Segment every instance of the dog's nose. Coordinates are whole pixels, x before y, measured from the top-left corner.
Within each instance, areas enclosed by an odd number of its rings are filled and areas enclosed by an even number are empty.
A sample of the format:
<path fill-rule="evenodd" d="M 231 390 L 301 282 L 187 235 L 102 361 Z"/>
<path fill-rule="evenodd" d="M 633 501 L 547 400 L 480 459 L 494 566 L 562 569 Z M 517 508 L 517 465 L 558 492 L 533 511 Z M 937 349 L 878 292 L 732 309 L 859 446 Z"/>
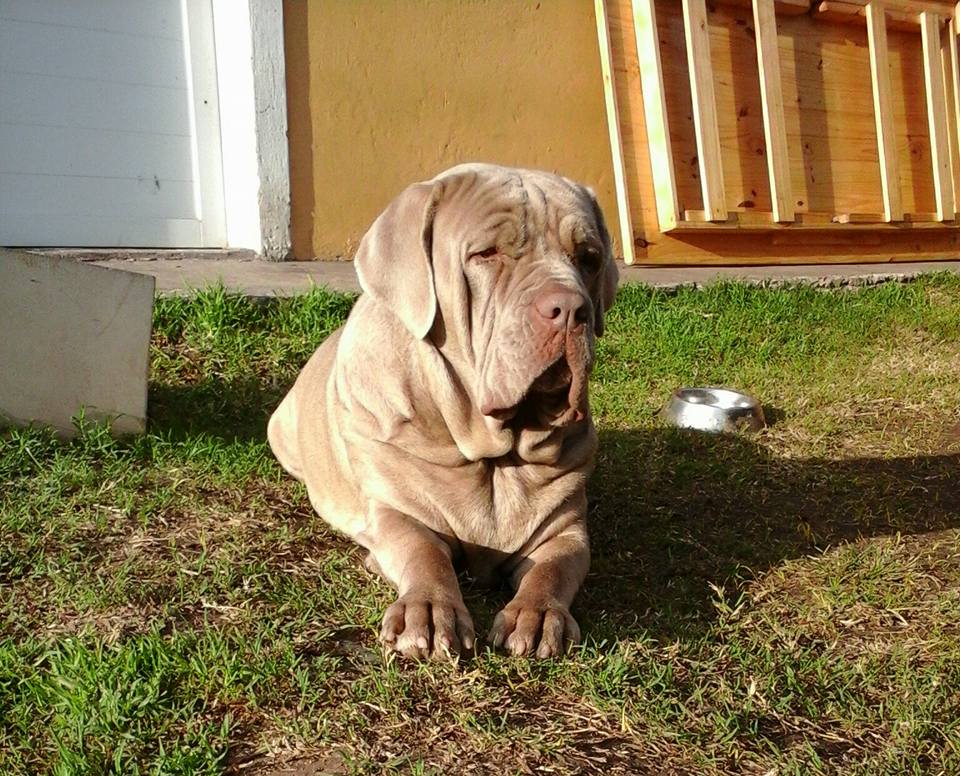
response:
<path fill-rule="evenodd" d="M 578 291 L 559 285 L 550 285 L 541 290 L 534 301 L 534 308 L 542 319 L 547 323 L 559 329 L 576 328 L 586 323 L 589 313 L 587 299 Z"/>

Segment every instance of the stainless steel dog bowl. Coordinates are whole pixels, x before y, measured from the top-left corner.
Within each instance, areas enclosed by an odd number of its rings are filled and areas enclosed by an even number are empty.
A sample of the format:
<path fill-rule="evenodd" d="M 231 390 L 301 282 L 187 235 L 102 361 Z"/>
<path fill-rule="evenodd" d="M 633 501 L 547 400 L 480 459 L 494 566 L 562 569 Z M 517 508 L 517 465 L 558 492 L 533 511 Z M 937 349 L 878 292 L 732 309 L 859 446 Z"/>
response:
<path fill-rule="evenodd" d="M 709 432 L 756 431 L 762 428 L 765 424 L 762 407 L 758 401 L 749 395 L 721 387 L 689 387 L 675 390 L 662 413 L 667 421 L 680 428 L 696 429 Z"/>

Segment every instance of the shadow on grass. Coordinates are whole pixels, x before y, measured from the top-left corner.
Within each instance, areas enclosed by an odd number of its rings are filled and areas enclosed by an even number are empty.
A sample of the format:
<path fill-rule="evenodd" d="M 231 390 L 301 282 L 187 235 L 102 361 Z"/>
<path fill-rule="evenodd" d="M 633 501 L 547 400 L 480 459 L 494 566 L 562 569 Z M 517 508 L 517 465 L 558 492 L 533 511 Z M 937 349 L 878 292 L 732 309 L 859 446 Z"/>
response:
<path fill-rule="evenodd" d="M 576 605 L 585 631 L 598 639 L 648 635 L 666 638 L 695 634 L 713 619 L 714 594 L 709 585 L 764 572 L 787 558 L 800 557 L 842 542 L 895 533 L 914 534 L 960 527 L 960 453 L 887 459 L 871 458 L 839 460 L 785 459 L 772 456 L 761 446 L 742 436 L 718 436 L 664 429 L 602 431 L 598 468 L 589 486 L 592 569 Z"/>
<path fill-rule="evenodd" d="M 649 635 L 665 639 L 694 635 L 712 622 L 714 594 L 709 585 L 761 573 L 786 559 L 800 557 L 841 542 L 894 533 L 917 534 L 960 526 L 960 453 L 905 458 L 828 460 L 777 458 L 746 436 L 718 436 L 660 428 L 602 431 L 597 469 L 589 485 L 592 569 L 575 606 L 585 632 L 598 639 Z M 180 439 L 204 435 L 230 440 L 263 441 L 269 415 L 290 386 L 285 383 L 267 383 L 253 376 L 237 380 L 211 378 L 189 386 L 150 385 L 150 430 Z M 504 591 L 490 592 L 468 584 L 465 592 L 472 608 L 493 611 L 507 599 Z"/>
<path fill-rule="evenodd" d="M 189 385 L 171 385 L 151 383 L 149 387 L 149 427 L 151 432 L 169 435 L 175 440 L 201 435 L 220 438 L 226 441 L 259 441 L 265 439 L 267 422 L 272 411 L 280 402 L 292 383 L 267 383 L 253 376 L 235 379 L 211 377 Z"/>

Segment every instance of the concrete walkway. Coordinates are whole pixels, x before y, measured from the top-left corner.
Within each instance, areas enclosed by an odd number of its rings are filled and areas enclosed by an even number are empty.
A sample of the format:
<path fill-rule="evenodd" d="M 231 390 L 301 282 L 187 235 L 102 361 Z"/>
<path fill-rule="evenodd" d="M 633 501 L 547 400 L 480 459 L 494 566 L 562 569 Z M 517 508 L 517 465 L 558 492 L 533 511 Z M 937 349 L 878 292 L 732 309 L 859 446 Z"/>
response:
<path fill-rule="evenodd" d="M 157 294 L 179 294 L 221 282 L 226 289 L 257 297 L 297 295 L 316 285 L 354 293 L 360 291 L 352 263 L 339 261 L 295 262 L 271 262 L 252 259 L 222 258 L 206 258 L 111 259 L 93 262 L 102 266 L 155 276 Z M 871 284 L 888 280 L 907 280 L 920 274 L 941 271 L 960 273 L 960 261 L 935 262 L 757 267 L 621 267 L 621 283 L 640 282 L 656 287 L 672 289 L 684 286 L 699 286 L 725 279 L 735 279 L 762 285 L 808 284 L 826 287 Z"/>

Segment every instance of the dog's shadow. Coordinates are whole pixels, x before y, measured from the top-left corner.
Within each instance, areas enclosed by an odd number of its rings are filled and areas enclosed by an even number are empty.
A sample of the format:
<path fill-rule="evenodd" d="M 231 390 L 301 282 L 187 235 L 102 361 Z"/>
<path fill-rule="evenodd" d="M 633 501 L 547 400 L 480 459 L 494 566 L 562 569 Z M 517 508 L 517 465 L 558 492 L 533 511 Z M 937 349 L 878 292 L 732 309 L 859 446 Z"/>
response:
<path fill-rule="evenodd" d="M 833 460 L 779 458 L 746 436 L 705 434 L 666 428 L 602 431 L 598 466 L 589 487 L 592 570 L 578 600 L 577 611 L 585 632 L 598 639 L 649 635 L 669 639 L 697 633 L 713 620 L 715 594 L 710 585 L 760 574 L 789 558 L 801 557 L 836 544 L 879 535 L 926 533 L 960 526 L 960 445 L 947 444 L 948 453 L 927 456 Z"/>
<path fill-rule="evenodd" d="M 750 578 L 781 563 L 839 543 L 872 536 L 922 533 L 960 526 L 960 439 L 945 444 L 945 454 L 902 458 L 792 459 L 777 457 L 748 436 L 705 434 L 658 427 L 612 430 L 601 428 L 597 467 L 588 487 L 592 569 L 574 607 L 585 634 L 598 640 L 648 636 L 667 639 L 696 634 L 714 620 L 713 589 L 733 577 Z M 199 435 L 257 443 L 264 440 L 267 418 L 288 387 L 251 378 L 239 380 L 206 379 L 190 386 L 151 386 L 151 429 L 182 439 Z M 464 592 L 470 609 L 486 623 L 510 596 L 506 590 L 490 590 L 465 580 Z"/>

